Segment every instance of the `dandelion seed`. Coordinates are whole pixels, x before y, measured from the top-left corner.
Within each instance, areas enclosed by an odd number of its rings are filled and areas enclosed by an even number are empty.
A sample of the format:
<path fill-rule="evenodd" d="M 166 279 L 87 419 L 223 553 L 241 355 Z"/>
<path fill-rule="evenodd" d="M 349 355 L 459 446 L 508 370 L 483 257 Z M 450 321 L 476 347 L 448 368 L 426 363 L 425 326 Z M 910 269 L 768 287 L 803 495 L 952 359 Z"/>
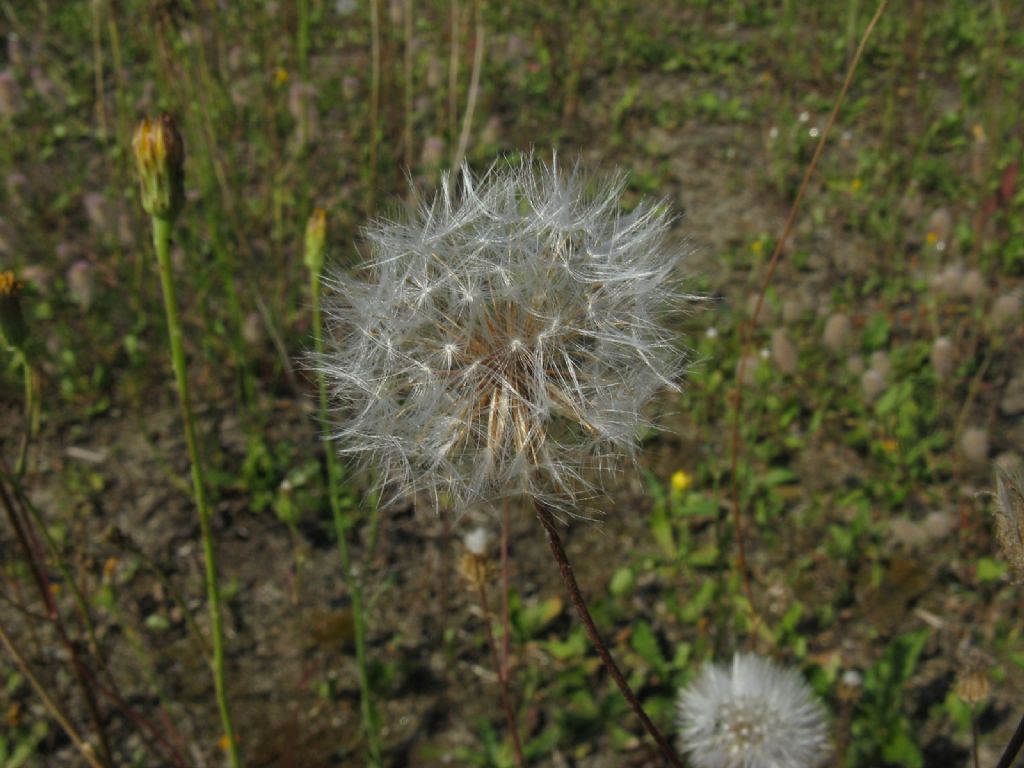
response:
<path fill-rule="evenodd" d="M 797 671 L 781 667 L 755 654 L 736 654 L 730 666 L 706 664 L 693 683 L 680 693 L 678 708 L 681 749 L 687 752 L 696 768 L 812 768 L 820 764 L 829 753 L 826 713 L 823 705 Z"/>
<path fill-rule="evenodd" d="M 588 194 L 588 181 L 577 169 L 569 173 L 528 161 L 498 166 L 479 179 L 464 168 L 458 181 L 445 174 L 436 197 L 406 221 L 379 223 L 365 231 L 371 254 L 356 276 L 336 276 L 328 315 L 333 321 L 334 347 L 319 360 L 341 410 L 341 422 L 333 436 L 340 452 L 375 470 L 379 481 L 397 498 L 421 494 L 459 509 L 522 495 L 566 511 L 599 489 L 593 477 L 635 454 L 638 431 L 648 423 L 640 410 L 661 388 L 674 387 L 683 370 L 683 354 L 662 317 L 679 298 L 673 274 L 682 253 L 665 245 L 670 220 L 664 206 L 644 202 L 628 214 L 619 212 L 624 179 L 618 176 Z"/>

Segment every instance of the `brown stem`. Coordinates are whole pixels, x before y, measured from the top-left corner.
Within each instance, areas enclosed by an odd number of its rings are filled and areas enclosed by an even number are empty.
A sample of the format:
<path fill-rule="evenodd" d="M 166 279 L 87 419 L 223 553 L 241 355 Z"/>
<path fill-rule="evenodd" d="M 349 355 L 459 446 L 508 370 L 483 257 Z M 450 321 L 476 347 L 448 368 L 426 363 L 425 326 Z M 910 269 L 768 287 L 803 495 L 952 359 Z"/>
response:
<path fill-rule="evenodd" d="M 478 583 L 478 592 L 482 609 L 486 635 L 498 676 L 502 705 L 505 713 L 508 729 L 512 737 L 516 763 L 519 768 L 523 768 L 524 762 L 515 714 L 510 698 L 508 680 L 503 671 L 501 660 L 491 624 L 491 614 L 487 598 L 485 580 L 481 578 Z"/>
<path fill-rule="evenodd" d="M 63 710 L 49 694 L 41 682 L 32 671 L 27 662 L 17 649 L 10 637 L 0 624 L 0 642 L 11 656 L 24 677 L 28 680 L 42 701 L 45 707 L 63 729 L 82 756 L 91 768 L 103 768 L 104 764 L 96 758 L 94 749 L 76 730 Z"/>
<path fill-rule="evenodd" d="M 534 504 L 539 519 L 546 531 L 549 545 L 558 565 L 572 603 L 604 665 L 627 701 L 648 732 L 657 744 L 667 764 L 676 768 L 683 768 L 682 762 L 668 742 L 648 716 L 620 670 L 600 636 L 574 576 L 551 513 L 547 507 L 535 499 Z"/>
<path fill-rule="evenodd" d="M 500 563 L 502 587 L 501 594 L 502 643 L 501 654 L 500 674 L 506 682 L 510 679 L 509 668 L 510 622 L 509 599 L 509 500 L 505 499 L 503 504 L 500 549 Z"/>
<path fill-rule="evenodd" d="M 72 669 L 78 683 L 98 737 L 100 751 L 99 760 L 104 765 L 113 765 L 112 753 L 99 707 L 92 687 L 89 682 L 87 669 L 75 645 L 66 632 L 57 607 L 41 565 L 38 543 L 34 541 L 15 508 L 3 482 L 0 482 L 0 500 L 5 508 L 10 522 L 28 563 L 40 595 L 41 601 L 68 654 Z"/>
<path fill-rule="evenodd" d="M 1024 743 L 1024 717 L 1022 717 L 1010 741 L 1004 751 L 998 763 L 996 768 L 1011 768 Z"/>

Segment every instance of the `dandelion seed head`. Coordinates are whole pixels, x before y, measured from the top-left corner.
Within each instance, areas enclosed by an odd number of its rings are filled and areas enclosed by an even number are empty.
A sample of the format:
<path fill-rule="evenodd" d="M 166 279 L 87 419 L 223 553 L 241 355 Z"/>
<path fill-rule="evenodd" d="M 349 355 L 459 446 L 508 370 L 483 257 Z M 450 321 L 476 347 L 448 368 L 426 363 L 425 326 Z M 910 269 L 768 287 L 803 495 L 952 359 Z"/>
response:
<path fill-rule="evenodd" d="M 829 744 L 825 709 L 798 672 L 778 666 L 768 660 L 753 654 L 736 654 L 730 666 L 707 664 L 692 683 L 680 693 L 678 705 L 681 750 L 688 754 L 696 768 L 812 768 L 820 764 L 828 754 Z"/>
<path fill-rule="evenodd" d="M 369 256 L 355 273 L 328 278 L 325 305 L 332 342 L 317 364 L 332 386 L 339 419 L 333 434 L 338 450 L 375 472 L 379 485 L 394 498 L 423 494 L 459 509 L 527 494 L 565 511 L 600 489 L 594 476 L 635 455 L 638 431 L 649 425 L 642 408 L 660 389 L 676 387 L 684 369 L 684 353 L 664 318 L 686 298 L 678 289 L 675 270 L 684 251 L 667 245 L 670 217 L 664 205 L 644 201 L 628 214 L 620 208 L 624 177 L 594 181 L 576 168 L 569 171 L 527 160 L 500 163 L 478 179 L 465 166 L 457 178 L 446 173 L 435 196 L 402 221 L 380 221 L 365 230 Z"/>

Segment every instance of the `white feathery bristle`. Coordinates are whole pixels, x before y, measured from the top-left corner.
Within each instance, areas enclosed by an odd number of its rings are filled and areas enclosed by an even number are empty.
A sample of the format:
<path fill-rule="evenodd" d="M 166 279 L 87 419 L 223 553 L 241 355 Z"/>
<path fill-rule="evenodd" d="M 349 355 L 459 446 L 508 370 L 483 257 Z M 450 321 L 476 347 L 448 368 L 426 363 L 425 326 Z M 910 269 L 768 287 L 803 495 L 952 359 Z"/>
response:
<path fill-rule="evenodd" d="M 730 665 L 706 664 L 693 682 L 679 694 L 678 708 L 681 751 L 687 753 L 696 768 L 814 768 L 823 762 L 830 750 L 826 713 L 823 705 L 797 671 L 779 666 L 755 654 L 737 654 Z"/>
<path fill-rule="evenodd" d="M 459 512 L 474 504 L 489 505 L 501 498 L 525 494 L 569 512 L 578 500 L 598 491 L 592 475 L 615 465 L 608 457 L 632 458 L 637 447 L 637 434 L 648 425 L 640 410 L 661 388 L 675 387 L 684 370 L 684 352 L 662 318 L 685 298 L 677 289 L 675 270 L 683 253 L 666 243 L 670 220 L 665 206 L 646 201 L 627 214 L 620 211 L 623 177 L 594 185 L 577 170 L 568 173 L 528 160 L 498 164 L 478 179 L 464 166 L 458 176 L 445 175 L 437 195 L 404 221 L 378 222 L 365 231 L 370 257 L 354 275 L 339 274 L 328 280 L 325 302 L 331 342 L 317 365 L 331 383 L 339 421 L 332 435 L 340 453 L 373 470 L 379 484 L 395 498 L 422 495 Z"/>

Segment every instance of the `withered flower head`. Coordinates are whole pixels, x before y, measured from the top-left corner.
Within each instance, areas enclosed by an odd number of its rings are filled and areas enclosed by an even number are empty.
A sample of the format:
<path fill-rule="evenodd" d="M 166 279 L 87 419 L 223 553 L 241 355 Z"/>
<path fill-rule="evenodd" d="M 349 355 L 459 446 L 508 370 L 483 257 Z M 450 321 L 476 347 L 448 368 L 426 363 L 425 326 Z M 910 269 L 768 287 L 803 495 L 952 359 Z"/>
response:
<path fill-rule="evenodd" d="M 642 201 L 630 214 L 620 211 L 623 177 L 593 184 L 577 169 L 569 173 L 528 160 L 500 162 L 480 179 L 464 167 L 459 179 L 446 175 L 435 198 L 406 221 L 378 223 L 365 232 L 372 254 L 356 276 L 340 275 L 331 280 L 335 298 L 327 304 L 334 340 L 319 366 L 333 386 L 341 421 L 334 434 L 341 453 L 359 458 L 396 497 L 424 493 L 436 504 L 451 503 L 458 510 L 520 494 L 570 512 L 580 496 L 596 491 L 595 476 L 634 454 L 639 430 L 648 425 L 641 410 L 659 389 L 674 387 L 684 367 L 678 336 L 663 323 L 666 310 L 679 307 L 676 268 L 683 252 L 667 244 L 670 217 L 662 204 Z"/>
<path fill-rule="evenodd" d="M 323 268 L 325 253 L 326 219 L 326 213 L 323 208 L 317 207 L 310 216 L 307 222 L 305 233 L 305 242 L 304 263 L 313 275 L 319 275 Z"/>
<path fill-rule="evenodd" d="M 135 132 L 132 145 L 140 182 L 143 208 L 152 216 L 170 221 L 175 219 L 184 204 L 184 148 L 182 139 L 171 116 L 165 113 L 158 118 L 142 120 Z"/>

